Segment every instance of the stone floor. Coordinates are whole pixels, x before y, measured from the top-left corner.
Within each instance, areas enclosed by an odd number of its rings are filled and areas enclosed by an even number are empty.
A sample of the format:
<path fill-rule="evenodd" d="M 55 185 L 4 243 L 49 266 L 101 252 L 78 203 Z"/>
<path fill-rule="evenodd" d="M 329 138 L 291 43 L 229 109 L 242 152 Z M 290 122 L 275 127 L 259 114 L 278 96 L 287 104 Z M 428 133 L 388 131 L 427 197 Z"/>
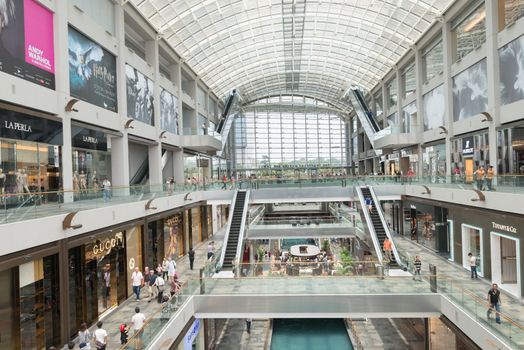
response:
<path fill-rule="evenodd" d="M 369 350 L 404 350 L 408 349 L 415 350 L 424 350 L 424 327 L 422 319 L 368 319 L 366 320 L 353 320 L 354 329 L 357 334 L 364 349 Z"/>
<path fill-rule="evenodd" d="M 215 350 L 265 350 L 265 343 L 270 323 L 269 320 L 260 319 L 253 319 L 252 324 L 251 333 L 247 334 L 245 319 L 228 319 L 226 322 L 225 328 L 216 345 Z"/>

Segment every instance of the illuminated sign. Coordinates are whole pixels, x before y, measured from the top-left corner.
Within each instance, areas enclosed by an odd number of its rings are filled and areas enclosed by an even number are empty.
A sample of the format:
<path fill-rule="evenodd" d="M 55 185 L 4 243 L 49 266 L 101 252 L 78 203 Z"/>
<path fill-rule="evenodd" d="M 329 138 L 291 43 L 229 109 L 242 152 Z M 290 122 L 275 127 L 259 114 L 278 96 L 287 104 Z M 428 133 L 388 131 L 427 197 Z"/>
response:
<path fill-rule="evenodd" d="M 107 238 L 106 239 L 102 241 L 98 241 L 98 240 L 93 243 L 93 253 L 96 255 L 106 255 L 110 253 L 113 248 L 117 246 L 122 244 L 124 240 L 122 232 L 117 232 L 113 237 Z"/>

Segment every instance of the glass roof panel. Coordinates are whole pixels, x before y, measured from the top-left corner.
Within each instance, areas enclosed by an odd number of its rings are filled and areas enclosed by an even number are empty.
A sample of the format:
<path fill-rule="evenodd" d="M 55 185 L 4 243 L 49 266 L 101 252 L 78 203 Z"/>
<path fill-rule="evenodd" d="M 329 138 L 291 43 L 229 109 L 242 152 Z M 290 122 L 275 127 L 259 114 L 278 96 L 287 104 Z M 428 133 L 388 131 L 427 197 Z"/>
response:
<path fill-rule="evenodd" d="M 207 85 L 211 87 L 219 96 L 225 96 L 231 89 L 238 88 L 246 101 L 274 95 L 293 94 L 316 96 L 342 109 L 350 108 L 340 97 L 353 84 L 365 89 L 371 89 L 422 34 L 436 18 L 453 0 L 212 0 L 130 0 L 143 13 Z"/>

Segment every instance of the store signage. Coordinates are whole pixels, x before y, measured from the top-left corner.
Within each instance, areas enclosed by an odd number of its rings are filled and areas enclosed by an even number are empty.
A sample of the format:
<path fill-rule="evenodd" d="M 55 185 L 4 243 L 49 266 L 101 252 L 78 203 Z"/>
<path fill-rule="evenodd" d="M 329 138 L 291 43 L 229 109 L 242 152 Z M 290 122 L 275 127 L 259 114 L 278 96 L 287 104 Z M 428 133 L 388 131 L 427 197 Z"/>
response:
<path fill-rule="evenodd" d="M 53 13 L 43 6 L 36 0 L 5 0 L 0 2 L 0 71 L 51 89 L 55 88 L 54 63 L 54 48 Z"/>
<path fill-rule="evenodd" d="M 167 226 L 175 226 L 179 224 L 181 219 L 179 215 L 177 215 L 170 218 L 166 219 L 166 222 Z"/>
<path fill-rule="evenodd" d="M 105 255 L 109 254 L 114 247 L 123 243 L 123 233 L 121 232 L 117 232 L 113 237 L 107 238 L 106 239 L 102 241 L 98 241 L 98 240 L 93 243 L 93 254 L 98 255 Z"/>
<path fill-rule="evenodd" d="M 412 209 L 416 209 L 416 206 L 412 204 L 410 204 L 410 208 Z"/>
<path fill-rule="evenodd" d="M 73 126 L 72 131 L 72 143 L 73 147 L 95 150 L 103 151 L 107 151 L 107 141 L 106 136 L 103 132 L 97 131 L 90 129 L 77 126 Z"/>
<path fill-rule="evenodd" d="M 184 337 L 184 350 L 192 350 L 193 348 L 193 342 L 196 338 L 199 332 L 201 323 L 200 319 L 196 319 Z"/>
<path fill-rule="evenodd" d="M 473 138 L 474 137 L 466 137 L 462 139 L 462 154 L 465 155 L 471 155 L 474 153 Z"/>
<path fill-rule="evenodd" d="M 26 114 L 9 110 L 0 109 L 0 137 L 3 138 L 39 142 L 56 145 L 62 145 L 62 123 L 44 118 L 31 116 Z"/>
<path fill-rule="evenodd" d="M 512 233 L 517 233 L 517 228 L 516 228 L 512 226 L 504 225 L 493 222 L 492 223 L 492 227 L 495 229 L 503 230 Z"/>

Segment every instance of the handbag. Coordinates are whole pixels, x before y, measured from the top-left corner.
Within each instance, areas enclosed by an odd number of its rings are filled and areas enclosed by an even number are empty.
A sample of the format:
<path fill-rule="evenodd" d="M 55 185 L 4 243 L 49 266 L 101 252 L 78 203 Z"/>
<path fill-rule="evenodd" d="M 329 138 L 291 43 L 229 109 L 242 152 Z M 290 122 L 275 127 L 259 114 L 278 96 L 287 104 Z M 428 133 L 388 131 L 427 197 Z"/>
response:
<path fill-rule="evenodd" d="M 83 342 L 79 344 L 79 348 L 82 349 L 86 347 L 87 345 L 87 343 L 85 342 Z"/>

